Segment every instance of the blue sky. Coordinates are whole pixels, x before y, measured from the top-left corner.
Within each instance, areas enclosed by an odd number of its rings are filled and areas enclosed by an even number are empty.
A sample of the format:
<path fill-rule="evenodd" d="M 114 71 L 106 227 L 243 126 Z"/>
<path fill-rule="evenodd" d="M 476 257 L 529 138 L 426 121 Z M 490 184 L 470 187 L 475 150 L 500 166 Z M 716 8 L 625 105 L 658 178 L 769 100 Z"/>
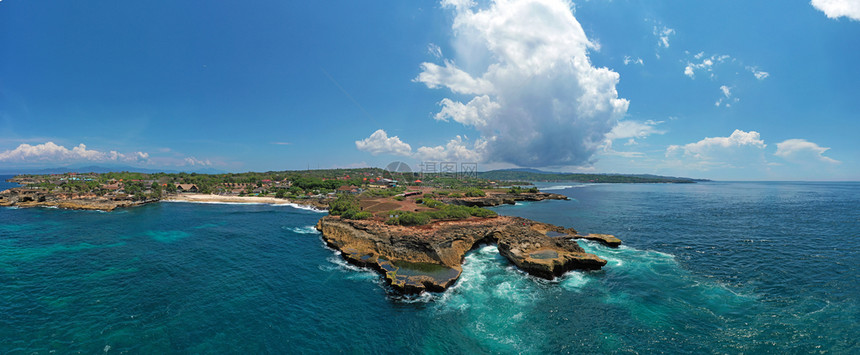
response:
<path fill-rule="evenodd" d="M 152 169 L 245 171 L 374 166 L 400 160 L 417 167 L 421 161 L 479 162 L 480 170 L 529 166 L 553 171 L 662 174 L 729 180 L 860 180 L 860 65 L 860 5 L 857 1 L 837 0 L 805 2 L 695 1 L 564 1 L 560 0 L 312 2 L 250 1 L 240 3 L 165 1 L 131 2 L 1 0 L 0 5 L 0 169 L 33 168 L 73 165 L 129 165 Z"/>

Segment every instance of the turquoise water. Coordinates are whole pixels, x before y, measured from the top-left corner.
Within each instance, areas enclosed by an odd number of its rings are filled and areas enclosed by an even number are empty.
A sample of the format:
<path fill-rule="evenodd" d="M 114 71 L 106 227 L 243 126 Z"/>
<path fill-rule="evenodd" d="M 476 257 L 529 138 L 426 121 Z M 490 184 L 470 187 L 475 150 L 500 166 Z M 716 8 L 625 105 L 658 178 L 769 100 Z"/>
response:
<path fill-rule="evenodd" d="M 0 353 L 331 353 L 604 353 L 608 352 L 669 353 L 857 353 L 860 334 L 860 255 L 860 183 L 708 183 L 691 185 L 579 185 L 552 191 L 571 196 L 571 201 L 548 201 L 495 208 L 498 212 L 573 227 L 582 232 L 614 233 L 626 243 L 614 250 L 587 241 L 579 244 L 610 261 L 602 271 L 569 273 L 554 282 L 529 277 L 511 266 L 491 245 L 468 253 L 461 280 L 447 293 L 405 298 L 391 294 L 376 274 L 347 265 L 323 244 L 313 225 L 323 214 L 283 206 L 162 203 L 111 212 L 0 208 Z"/>

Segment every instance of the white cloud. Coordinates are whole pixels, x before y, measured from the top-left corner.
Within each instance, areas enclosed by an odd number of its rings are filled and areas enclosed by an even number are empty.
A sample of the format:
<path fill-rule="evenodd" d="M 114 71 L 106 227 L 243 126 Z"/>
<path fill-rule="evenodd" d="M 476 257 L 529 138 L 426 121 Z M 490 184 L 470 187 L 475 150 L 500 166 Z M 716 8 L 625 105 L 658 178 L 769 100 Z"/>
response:
<path fill-rule="evenodd" d="M 467 147 L 463 137 L 458 135 L 444 146 L 426 147 L 420 147 L 415 154 L 415 158 L 424 161 L 441 161 L 464 162 L 477 162 L 481 161 L 485 147 L 485 142 L 478 140 L 471 149 Z"/>
<path fill-rule="evenodd" d="M 685 67 L 684 74 L 687 76 L 691 78 L 694 78 L 694 71 L 693 67 L 689 64 Z"/>
<path fill-rule="evenodd" d="M 367 138 L 355 142 L 357 149 L 369 152 L 374 155 L 385 154 L 389 154 L 406 156 L 411 155 L 411 146 L 408 144 L 401 141 L 398 136 L 389 137 L 385 131 L 380 128 Z"/>
<path fill-rule="evenodd" d="M 473 98 L 468 104 L 464 104 L 445 98 L 439 103 L 443 109 L 435 115 L 434 119 L 447 122 L 449 118 L 464 125 L 482 128 L 487 126 L 486 118 L 493 116 L 500 107 L 498 103 L 492 102 L 487 94 Z"/>
<path fill-rule="evenodd" d="M 27 144 L 20 144 L 17 148 L 0 153 L 0 161 L 29 163 L 34 162 L 50 162 L 61 163 L 77 161 L 142 161 L 149 159 L 149 154 L 144 152 L 135 152 L 128 155 L 114 151 L 103 152 L 86 148 L 86 145 L 82 143 L 70 149 L 52 142 L 45 142 L 47 143 L 33 145 Z"/>
<path fill-rule="evenodd" d="M 624 65 L 634 64 L 643 65 L 644 65 L 644 60 L 638 57 L 634 59 L 629 56 L 625 56 L 623 61 Z"/>
<path fill-rule="evenodd" d="M 476 9 L 474 2 L 445 0 L 441 5 L 455 12 L 453 49 L 458 63 L 445 59 L 444 66 L 428 63 L 422 63 L 422 71 L 415 80 L 433 88 L 445 87 L 455 93 L 475 95 L 466 104 L 451 97 L 440 101 L 442 108 L 435 118 L 441 120 L 449 119 L 476 128 L 481 135 L 480 162 L 511 163 L 520 166 L 554 166 L 587 164 L 617 122 L 627 111 L 628 101 L 618 98 L 616 87 L 620 75 L 608 69 L 592 67 L 587 50 L 597 48 L 588 38 L 571 11 L 571 2 L 563 0 L 493 0 L 487 8 Z"/>
<path fill-rule="evenodd" d="M 714 65 L 724 62 L 731 59 L 731 57 L 727 55 L 713 55 L 703 59 L 704 55 L 701 51 L 693 57 L 698 60 L 703 60 L 699 63 L 688 62 L 684 70 L 684 74 L 694 80 L 696 71 L 710 73 L 710 77 L 714 79 L 713 69 Z"/>
<path fill-rule="evenodd" d="M 617 151 L 613 149 L 613 141 L 620 139 L 628 139 L 624 146 L 630 146 L 639 144 L 635 139 L 644 139 L 653 134 L 663 134 L 666 132 L 655 127 L 663 121 L 648 120 L 643 122 L 631 120 L 625 120 L 618 123 L 606 136 L 603 147 L 602 155 L 614 155 L 631 158 L 645 157 L 643 153 L 626 151 Z"/>
<path fill-rule="evenodd" d="M 715 102 L 715 106 L 719 107 L 719 106 L 723 105 L 726 107 L 731 107 L 731 102 L 737 102 L 740 100 L 737 98 L 732 99 L 732 95 L 731 88 L 725 85 L 721 85 L 720 90 L 724 96 L 720 98 Z"/>
<path fill-rule="evenodd" d="M 834 164 L 841 163 L 838 161 L 823 155 L 829 148 L 821 147 L 814 143 L 801 139 L 789 139 L 777 144 L 777 150 L 774 155 L 778 156 L 788 161 L 803 163 L 817 161 Z"/>
<path fill-rule="evenodd" d="M 860 1 L 854 0 L 812 0 L 811 5 L 817 9 L 825 13 L 825 15 L 829 18 L 835 19 L 843 16 L 853 20 L 860 21 Z"/>
<path fill-rule="evenodd" d="M 430 54 L 436 58 L 442 58 L 443 54 L 441 49 L 438 45 L 431 43 L 430 42 L 427 49 L 429 54 Z"/>
<path fill-rule="evenodd" d="M 212 166 L 212 162 L 208 159 L 204 160 L 200 160 L 194 157 L 186 157 L 184 160 L 186 164 L 186 165 L 195 166 Z"/>
<path fill-rule="evenodd" d="M 756 79 L 760 80 L 764 80 L 765 79 L 770 75 L 768 72 L 762 71 L 760 70 L 756 67 L 747 66 L 746 69 L 752 73 Z"/>
<path fill-rule="evenodd" d="M 466 94 L 482 94 L 492 92 L 492 84 L 486 80 L 480 78 L 476 79 L 464 71 L 456 67 L 451 61 L 445 60 L 445 66 L 444 67 L 431 63 L 421 63 L 422 71 L 413 81 L 425 83 L 429 88 L 438 88 L 444 86 L 457 93 Z"/>
<path fill-rule="evenodd" d="M 719 162 L 730 164 L 732 159 L 727 159 L 735 156 L 739 156 L 751 152 L 759 152 L 767 146 L 762 139 L 758 132 L 754 131 L 746 132 L 736 129 L 729 137 L 709 137 L 696 142 L 683 145 L 671 145 L 666 150 L 666 157 L 672 157 L 681 156 L 701 160 Z"/>
<path fill-rule="evenodd" d="M 696 142 L 683 145 L 671 145 L 667 148 L 666 157 L 677 159 L 674 163 L 687 169 L 702 170 L 707 170 L 718 167 L 723 168 L 759 167 L 767 164 L 763 153 L 766 146 L 759 133 L 755 131 L 746 132 L 741 130 L 735 130 L 729 137 L 709 137 Z"/>
<path fill-rule="evenodd" d="M 625 120 L 619 122 L 606 136 L 607 140 L 612 140 L 632 138 L 639 138 L 641 139 L 653 134 L 663 134 L 666 132 L 655 127 L 664 122 L 649 120 L 643 122 L 631 120 Z M 636 144 L 634 140 L 632 144 Z"/>
<path fill-rule="evenodd" d="M 653 34 L 658 37 L 658 47 L 668 48 L 670 47 L 669 40 L 669 36 L 675 34 L 675 30 L 662 25 L 658 26 L 653 26 Z"/>

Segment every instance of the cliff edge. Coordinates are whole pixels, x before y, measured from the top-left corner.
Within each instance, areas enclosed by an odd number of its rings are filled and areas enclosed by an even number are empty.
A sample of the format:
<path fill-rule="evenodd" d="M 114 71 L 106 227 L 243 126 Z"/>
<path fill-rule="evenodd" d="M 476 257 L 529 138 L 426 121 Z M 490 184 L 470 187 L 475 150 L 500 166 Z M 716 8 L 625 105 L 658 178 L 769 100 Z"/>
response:
<path fill-rule="evenodd" d="M 533 221 L 519 217 L 501 216 L 493 218 L 474 218 L 456 221 L 438 221 L 425 226 L 411 227 L 387 225 L 379 221 L 367 220 L 348 220 L 335 216 L 325 216 L 318 222 L 316 228 L 321 231 L 323 240 L 331 247 L 340 251 L 346 260 L 357 265 L 371 268 L 381 273 L 389 284 L 403 293 L 419 293 L 425 291 L 443 291 L 455 283 L 462 271 L 462 265 L 466 252 L 482 244 L 496 243 L 501 254 L 522 270 L 537 277 L 551 279 L 573 269 L 601 269 L 607 261 L 584 251 L 572 238 L 582 237 L 575 230 Z"/>

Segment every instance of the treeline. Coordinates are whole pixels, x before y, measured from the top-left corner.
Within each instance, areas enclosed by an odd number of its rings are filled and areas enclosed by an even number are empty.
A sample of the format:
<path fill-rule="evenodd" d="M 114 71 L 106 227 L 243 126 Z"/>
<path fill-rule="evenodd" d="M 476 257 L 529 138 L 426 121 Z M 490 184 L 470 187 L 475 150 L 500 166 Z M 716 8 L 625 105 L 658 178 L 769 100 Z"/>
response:
<path fill-rule="evenodd" d="M 29 181 L 27 186 L 45 189 L 49 191 L 104 194 L 106 190 L 101 186 L 105 184 L 121 183 L 126 194 L 139 194 L 148 190 L 152 195 L 146 197 L 159 197 L 164 193 L 174 192 L 179 184 L 196 184 L 199 193 L 216 193 L 230 191 L 236 186 L 244 187 L 243 194 L 249 194 L 255 191 L 262 194 L 275 193 L 277 197 L 296 197 L 310 193 L 315 194 L 331 192 L 344 185 L 360 186 L 369 178 L 374 176 L 378 169 L 334 169 L 330 170 L 231 173 L 217 174 L 179 173 L 155 173 L 121 172 L 50 175 L 20 175 L 15 178 Z"/>

